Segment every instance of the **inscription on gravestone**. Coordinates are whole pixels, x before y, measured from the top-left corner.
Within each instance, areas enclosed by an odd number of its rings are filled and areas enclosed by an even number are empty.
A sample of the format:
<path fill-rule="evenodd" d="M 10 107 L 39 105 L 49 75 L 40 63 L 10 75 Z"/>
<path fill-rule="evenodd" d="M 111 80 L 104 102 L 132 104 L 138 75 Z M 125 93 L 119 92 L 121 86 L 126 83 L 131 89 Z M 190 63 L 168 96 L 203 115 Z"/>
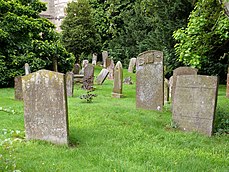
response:
<path fill-rule="evenodd" d="M 122 91 L 123 81 L 123 70 L 122 65 L 120 61 L 118 61 L 115 67 L 114 72 L 114 84 L 113 88 L 112 97 L 119 98 L 123 97 Z"/>
<path fill-rule="evenodd" d="M 162 110 L 163 105 L 164 101 L 164 90 L 163 92 L 164 84 L 163 63 L 163 54 L 161 51 L 157 51 L 151 50 L 152 51 L 147 51 L 140 54 L 137 58 L 137 60 L 139 64 L 139 68 L 136 74 L 136 107 L 139 108 L 154 110 Z"/>
<path fill-rule="evenodd" d="M 213 125 L 216 105 L 217 103 L 218 78 L 214 76 L 190 75 L 182 75 L 177 77 L 177 84 L 175 90 L 173 106 L 173 120 L 182 130 L 191 131 L 197 131 L 206 135 L 211 136 L 213 131 Z"/>
<path fill-rule="evenodd" d="M 97 76 L 96 80 L 97 84 L 102 85 L 109 73 L 110 72 L 106 69 L 102 69 L 98 76 Z"/>
<path fill-rule="evenodd" d="M 66 91 L 65 78 L 64 74 L 46 70 L 41 70 L 22 77 L 22 86 L 24 98 L 24 119 L 26 134 L 26 139 L 35 139 L 49 141 L 56 144 L 68 144 L 68 117 L 67 104 Z"/>
<path fill-rule="evenodd" d="M 18 76 L 14 78 L 14 86 L 15 96 L 15 100 L 23 100 L 22 84 L 22 80 L 21 76 Z"/>
<path fill-rule="evenodd" d="M 72 97 L 73 96 L 74 84 L 74 76 L 73 72 L 67 72 L 65 76 L 66 84 L 66 88 L 67 96 Z"/>

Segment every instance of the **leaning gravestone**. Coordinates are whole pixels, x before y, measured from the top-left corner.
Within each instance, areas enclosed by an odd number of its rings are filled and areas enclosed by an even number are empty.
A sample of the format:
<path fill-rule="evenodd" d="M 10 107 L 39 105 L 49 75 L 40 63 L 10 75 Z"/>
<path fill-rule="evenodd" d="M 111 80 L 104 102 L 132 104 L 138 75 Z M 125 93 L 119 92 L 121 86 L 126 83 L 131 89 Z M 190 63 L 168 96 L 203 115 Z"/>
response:
<path fill-rule="evenodd" d="M 123 70 L 122 65 L 120 61 L 118 61 L 115 67 L 114 72 L 114 84 L 113 88 L 112 97 L 119 98 L 123 97 L 122 91 L 123 81 Z"/>
<path fill-rule="evenodd" d="M 102 69 L 98 76 L 97 76 L 96 80 L 97 84 L 102 85 L 109 73 L 108 69 Z"/>
<path fill-rule="evenodd" d="M 84 71 L 83 84 L 82 88 L 87 90 L 91 90 L 93 88 L 94 78 L 94 66 L 92 64 L 88 64 L 85 68 Z"/>
<path fill-rule="evenodd" d="M 163 105 L 164 101 L 164 94 L 163 90 L 164 86 L 163 62 L 163 54 L 161 51 L 157 51 L 151 50 L 152 51 L 147 51 L 140 54 L 137 58 L 138 64 L 139 62 L 139 67 L 137 72 L 136 75 L 136 107 L 139 108 L 154 110 L 162 110 Z"/>
<path fill-rule="evenodd" d="M 197 75 L 198 69 L 193 68 L 189 67 L 179 67 L 174 70 L 173 71 L 173 83 L 171 93 L 171 99 L 173 102 L 173 96 L 175 91 L 176 85 L 177 76 L 182 75 Z"/>
<path fill-rule="evenodd" d="M 228 67 L 227 80 L 227 86 L 226 93 L 226 97 L 229 98 L 229 69 Z"/>
<path fill-rule="evenodd" d="M 31 73 L 30 67 L 28 63 L 25 63 L 24 67 L 25 69 L 25 75 L 27 75 Z"/>
<path fill-rule="evenodd" d="M 106 64 L 106 60 L 108 57 L 108 52 L 107 51 L 103 51 L 102 53 L 103 67 L 106 68 L 107 67 Z"/>
<path fill-rule="evenodd" d="M 15 100 L 23 100 L 22 84 L 22 80 L 21 76 L 18 76 L 14 78 L 14 86 L 15 96 Z"/>
<path fill-rule="evenodd" d="M 97 61 L 97 53 L 93 53 L 92 61 L 92 65 L 96 65 Z"/>
<path fill-rule="evenodd" d="M 214 76 L 189 75 L 182 75 L 177 77 L 177 81 L 175 90 L 173 106 L 172 113 L 173 111 L 173 120 L 177 126 L 183 130 L 190 131 L 197 131 L 206 135 L 211 136 L 213 131 L 213 124 L 217 100 L 218 78 Z"/>
<path fill-rule="evenodd" d="M 65 75 L 60 73 L 55 72 L 46 70 L 41 70 L 22 77 L 22 85 L 24 100 L 24 118 L 26 134 L 26 139 L 35 139 L 49 141 L 56 144 L 68 144 L 68 116 L 65 79 Z"/>
<path fill-rule="evenodd" d="M 115 66 L 114 61 L 112 58 L 109 65 L 107 68 L 109 72 L 108 77 L 108 79 L 113 80 L 114 78 L 114 68 Z"/>
<path fill-rule="evenodd" d="M 131 58 L 129 64 L 128 71 L 129 73 L 133 73 L 135 65 L 136 65 L 136 58 Z"/>
<path fill-rule="evenodd" d="M 89 63 L 89 61 L 87 60 L 83 60 L 82 64 L 82 68 L 85 68 Z"/>
<path fill-rule="evenodd" d="M 74 84 L 74 76 L 73 72 L 67 72 L 65 76 L 66 85 L 66 89 L 67 95 L 68 97 L 72 97 L 73 96 Z"/>

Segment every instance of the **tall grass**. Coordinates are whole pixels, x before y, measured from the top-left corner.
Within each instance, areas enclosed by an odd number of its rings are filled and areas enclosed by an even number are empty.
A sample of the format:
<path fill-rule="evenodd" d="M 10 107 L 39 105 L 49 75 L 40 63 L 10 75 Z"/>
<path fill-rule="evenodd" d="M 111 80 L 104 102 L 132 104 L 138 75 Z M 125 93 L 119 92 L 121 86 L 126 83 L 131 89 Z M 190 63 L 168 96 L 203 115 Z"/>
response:
<path fill-rule="evenodd" d="M 135 85 L 124 85 L 123 92 L 125 97 L 121 99 L 112 98 L 111 95 L 113 82 L 107 79 L 103 85 L 95 85 L 96 89 L 94 93 L 98 95 L 90 104 L 78 97 L 85 93 L 79 86 L 75 87 L 74 97 L 68 98 L 70 146 L 58 146 L 42 141 L 26 141 L 24 138 L 23 102 L 14 100 L 14 90 L 11 88 L 0 89 L 0 106 L 6 111 L 0 110 L 0 171 L 9 171 L 18 170 L 28 172 L 58 171 L 75 172 L 80 171 L 118 172 L 123 171 L 127 172 L 140 171 L 183 171 L 228 171 L 229 167 L 229 139 L 228 135 L 216 135 L 209 137 L 193 132 L 183 132 L 171 127 L 171 118 L 170 105 L 167 105 L 162 112 L 136 109 L 135 104 Z M 225 113 L 229 114 L 229 99 L 225 99 L 225 86 L 221 86 L 219 91 L 218 102 L 218 107 Z M 130 74 L 124 69 L 124 77 L 131 76 L 135 84 L 136 83 L 135 74 Z M 95 73 L 98 74 L 101 68 L 97 67 Z"/>

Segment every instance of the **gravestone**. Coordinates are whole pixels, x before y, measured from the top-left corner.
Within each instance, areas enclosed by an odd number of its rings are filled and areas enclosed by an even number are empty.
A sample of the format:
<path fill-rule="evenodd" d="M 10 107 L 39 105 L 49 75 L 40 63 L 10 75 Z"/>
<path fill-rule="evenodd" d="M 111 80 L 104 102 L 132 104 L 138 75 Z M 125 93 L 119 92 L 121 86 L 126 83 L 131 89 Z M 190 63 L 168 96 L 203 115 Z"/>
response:
<path fill-rule="evenodd" d="M 105 65 L 107 69 L 111 64 L 111 60 L 113 59 L 108 58 L 107 57 L 105 61 L 106 64 Z"/>
<path fill-rule="evenodd" d="M 85 68 L 84 71 L 83 84 L 82 88 L 88 90 L 89 90 L 93 89 L 94 75 L 94 66 L 92 64 L 88 64 Z"/>
<path fill-rule="evenodd" d="M 80 68 L 80 66 L 77 62 L 74 66 L 73 73 L 75 74 L 79 74 Z"/>
<path fill-rule="evenodd" d="M 83 60 L 82 64 L 82 68 L 85 68 L 89 63 L 89 61 L 87 60 Z"/>
<path fill-rule="evenodd" d="M 27 75 L 31 73 L 30 67 L 28 63 L 25 63 L 24 67 L 25 69 L 25 75 Z"/>
<path fill-rule="evenodd" d="M 15 100 L 23 100 L 23 96 L 22 85 L 22 80 L 21 76 L 18 76 L 14 78 L 14 86 L 15 96 Z"/>
<path fill-rule="evenodd" d="M 187 131 L 197 131 L 206 135 L 211 136 L 213 131 L 213 126 L 215 111 L 216 106 L 217 102 L 218 78 L 214 76 L 192 75 L 181 75 L 177 76 L 177 80 L 173 102 L 173 108 L 172 110 L 174 123 L 181 129 Z"/>
<path fill-rule="evenodd" d="M 108 52 L 107 51 L 103 51 L 102 53 L 103 67 L 106 68 L 107 67 L 106 64 L 106 60 L 108 57 Z"/>
<path fill-rule="evenodd" d="M 171 96 L 172 92 L 171 94 L 172 90 L 173 81 L 173 77 L 172 75 L 169 79 L 169 100 L 171 100 Z"/>
<path fill-rule="evenodd" d="M 167 103 L 169 100 L 169 83 L 168 79 L 165 78 L 164 81 L 164 103 Z"/>
<path fill-rule="evenodd" d="M 133 73 L 135 65 L 136 65 L 136 58 L 131 58 L 129 64 L 128 71 L 129 73 Z"/>
<path fill-rule="evenodd" d="M 175 91 L 176 85 L 177 76 L 182 75 L 197 75 L 198 69 L 193 68 L 189 67 L 179 67 L 174 70 L 173 71 L 173 82 L 171 95 L 171 99 L 173 102 L 173 96 Z"/>
<path fill-rule="evenodd" d="M 66 84 L 66 89 L 67 95 L 68 97 L 72 97 L 73 96 L 74 84 L 74 76 L 73 72 L 67 72 L 65 76 Z"/>
<path fill-rule="evenodd" d="M 113 80 L 114 78 L 114 68 L 115 66 L 114 61 L 112 58 L 109 65 L 107 68 L 109 72 L 108 77 L 108 79 Z"/>
<path fill-rule="evenodd" d="M 102 85 L 109 73 L 108 69 L 102 69 L 98 76 L 97 76 L 96 80 L 97 84 Z"/>
<path fill-rule="evenodd" d="M 118 61 L 115 67 L 114 72 L 114 84 L 113 88 L 112 97 L 119 98 L 123 97 L 122 91 L 123 81 L 123 70 L 122 65 L 120 61 Z"/>
<path fill-rule="evenodd" d="M 229 98 L 229 69 L 228 67 L 227 80 L 227 84 L 226 93 L 226 97 Z"/>
<path fill-rule="evenodd" d="M 128 85 L 132 85 L 133 83 L 133 82 L 130 76 L 125 78 L 124 79 L 123 83 Z"/>
<path fill-rule="evenodd" d="M 24 119 L 26 134 L 26 140 L 35 139 L 48 141 L 57 144 L 68 144 L 68 114 L 67 105 L 66 90 L 65 75 L 61 73 L 45 70 L 41 70 L 22 77 L 22 84 L 24 103 Z"/>
<path fill-rule="evenodd" d="M 93 53 L 92 61 L 92 65 L 96 65 L 97 61 L 97 53 Z"/>
<path fill-rule="evenodd" d="M 162 110 L 162 109 L 164 102 L 164 90 L 163 92 L 164 84 L 163 63 L 163 52 L 159 51 L 151 50 L 152 51 L 147 51 L 140 54 L 137 58 L 138 64 L 139 62 L 139 67 L 137 72 L 136 75 L 136 107 L 139 108 L 147 109 L 152 110 Z"/>

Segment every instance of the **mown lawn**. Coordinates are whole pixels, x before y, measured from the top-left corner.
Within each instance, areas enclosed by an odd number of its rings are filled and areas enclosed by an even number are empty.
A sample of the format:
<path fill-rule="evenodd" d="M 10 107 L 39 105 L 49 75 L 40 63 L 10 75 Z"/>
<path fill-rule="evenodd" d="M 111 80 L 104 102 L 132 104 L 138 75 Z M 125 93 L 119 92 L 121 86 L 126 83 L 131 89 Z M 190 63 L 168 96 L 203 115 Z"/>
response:
<path fill-rule="evenodd" d="M 170 105 L 165 106 L 163 112 L 136 109 L 135 104 L 135 85 L 124 85 L 123 92 L 125 97 L 121 99 L 116 99 L 111 97 L 112 87 L 113 81 L 106 80 L 102 86 L 95 85 L 98 97 L 94 98 L 92 103 L 88 103 L 78 97 L 84 93 L 79 86 L 75 87 L 74 97 L 68 98 L 69 121 L 70 147 L 54 145 L 43 141 L 25 141 L 24 135 L 23 102 L 14 100 L 14 92 L 13 88 L 8 88 L 0 89 L 0 171 L 9 171 L 18 170 L 28 172 L 49 172 L 58 171 L 75 172 L 79 171 L 118 172 L 123 171 L 127 172 L 160 171 L 215 171 L 224 172 L 229 171 L 229 139 L 228 135 L 216 135 L 209 137 L 196 133 L 189 133 L 180 131 L 171 127 L 171 118 Z M 218 108 L 221 113 L 229 113 L 229 99 L 225 99 L 225 86 L 220 86 L 218 100 Z M 124 69 L 124 77 L 131 76 L 135 84 L 135 75 L 127 73 Z M 98 74 L 101 68 L 97 67 L 95 77 Z"/>

